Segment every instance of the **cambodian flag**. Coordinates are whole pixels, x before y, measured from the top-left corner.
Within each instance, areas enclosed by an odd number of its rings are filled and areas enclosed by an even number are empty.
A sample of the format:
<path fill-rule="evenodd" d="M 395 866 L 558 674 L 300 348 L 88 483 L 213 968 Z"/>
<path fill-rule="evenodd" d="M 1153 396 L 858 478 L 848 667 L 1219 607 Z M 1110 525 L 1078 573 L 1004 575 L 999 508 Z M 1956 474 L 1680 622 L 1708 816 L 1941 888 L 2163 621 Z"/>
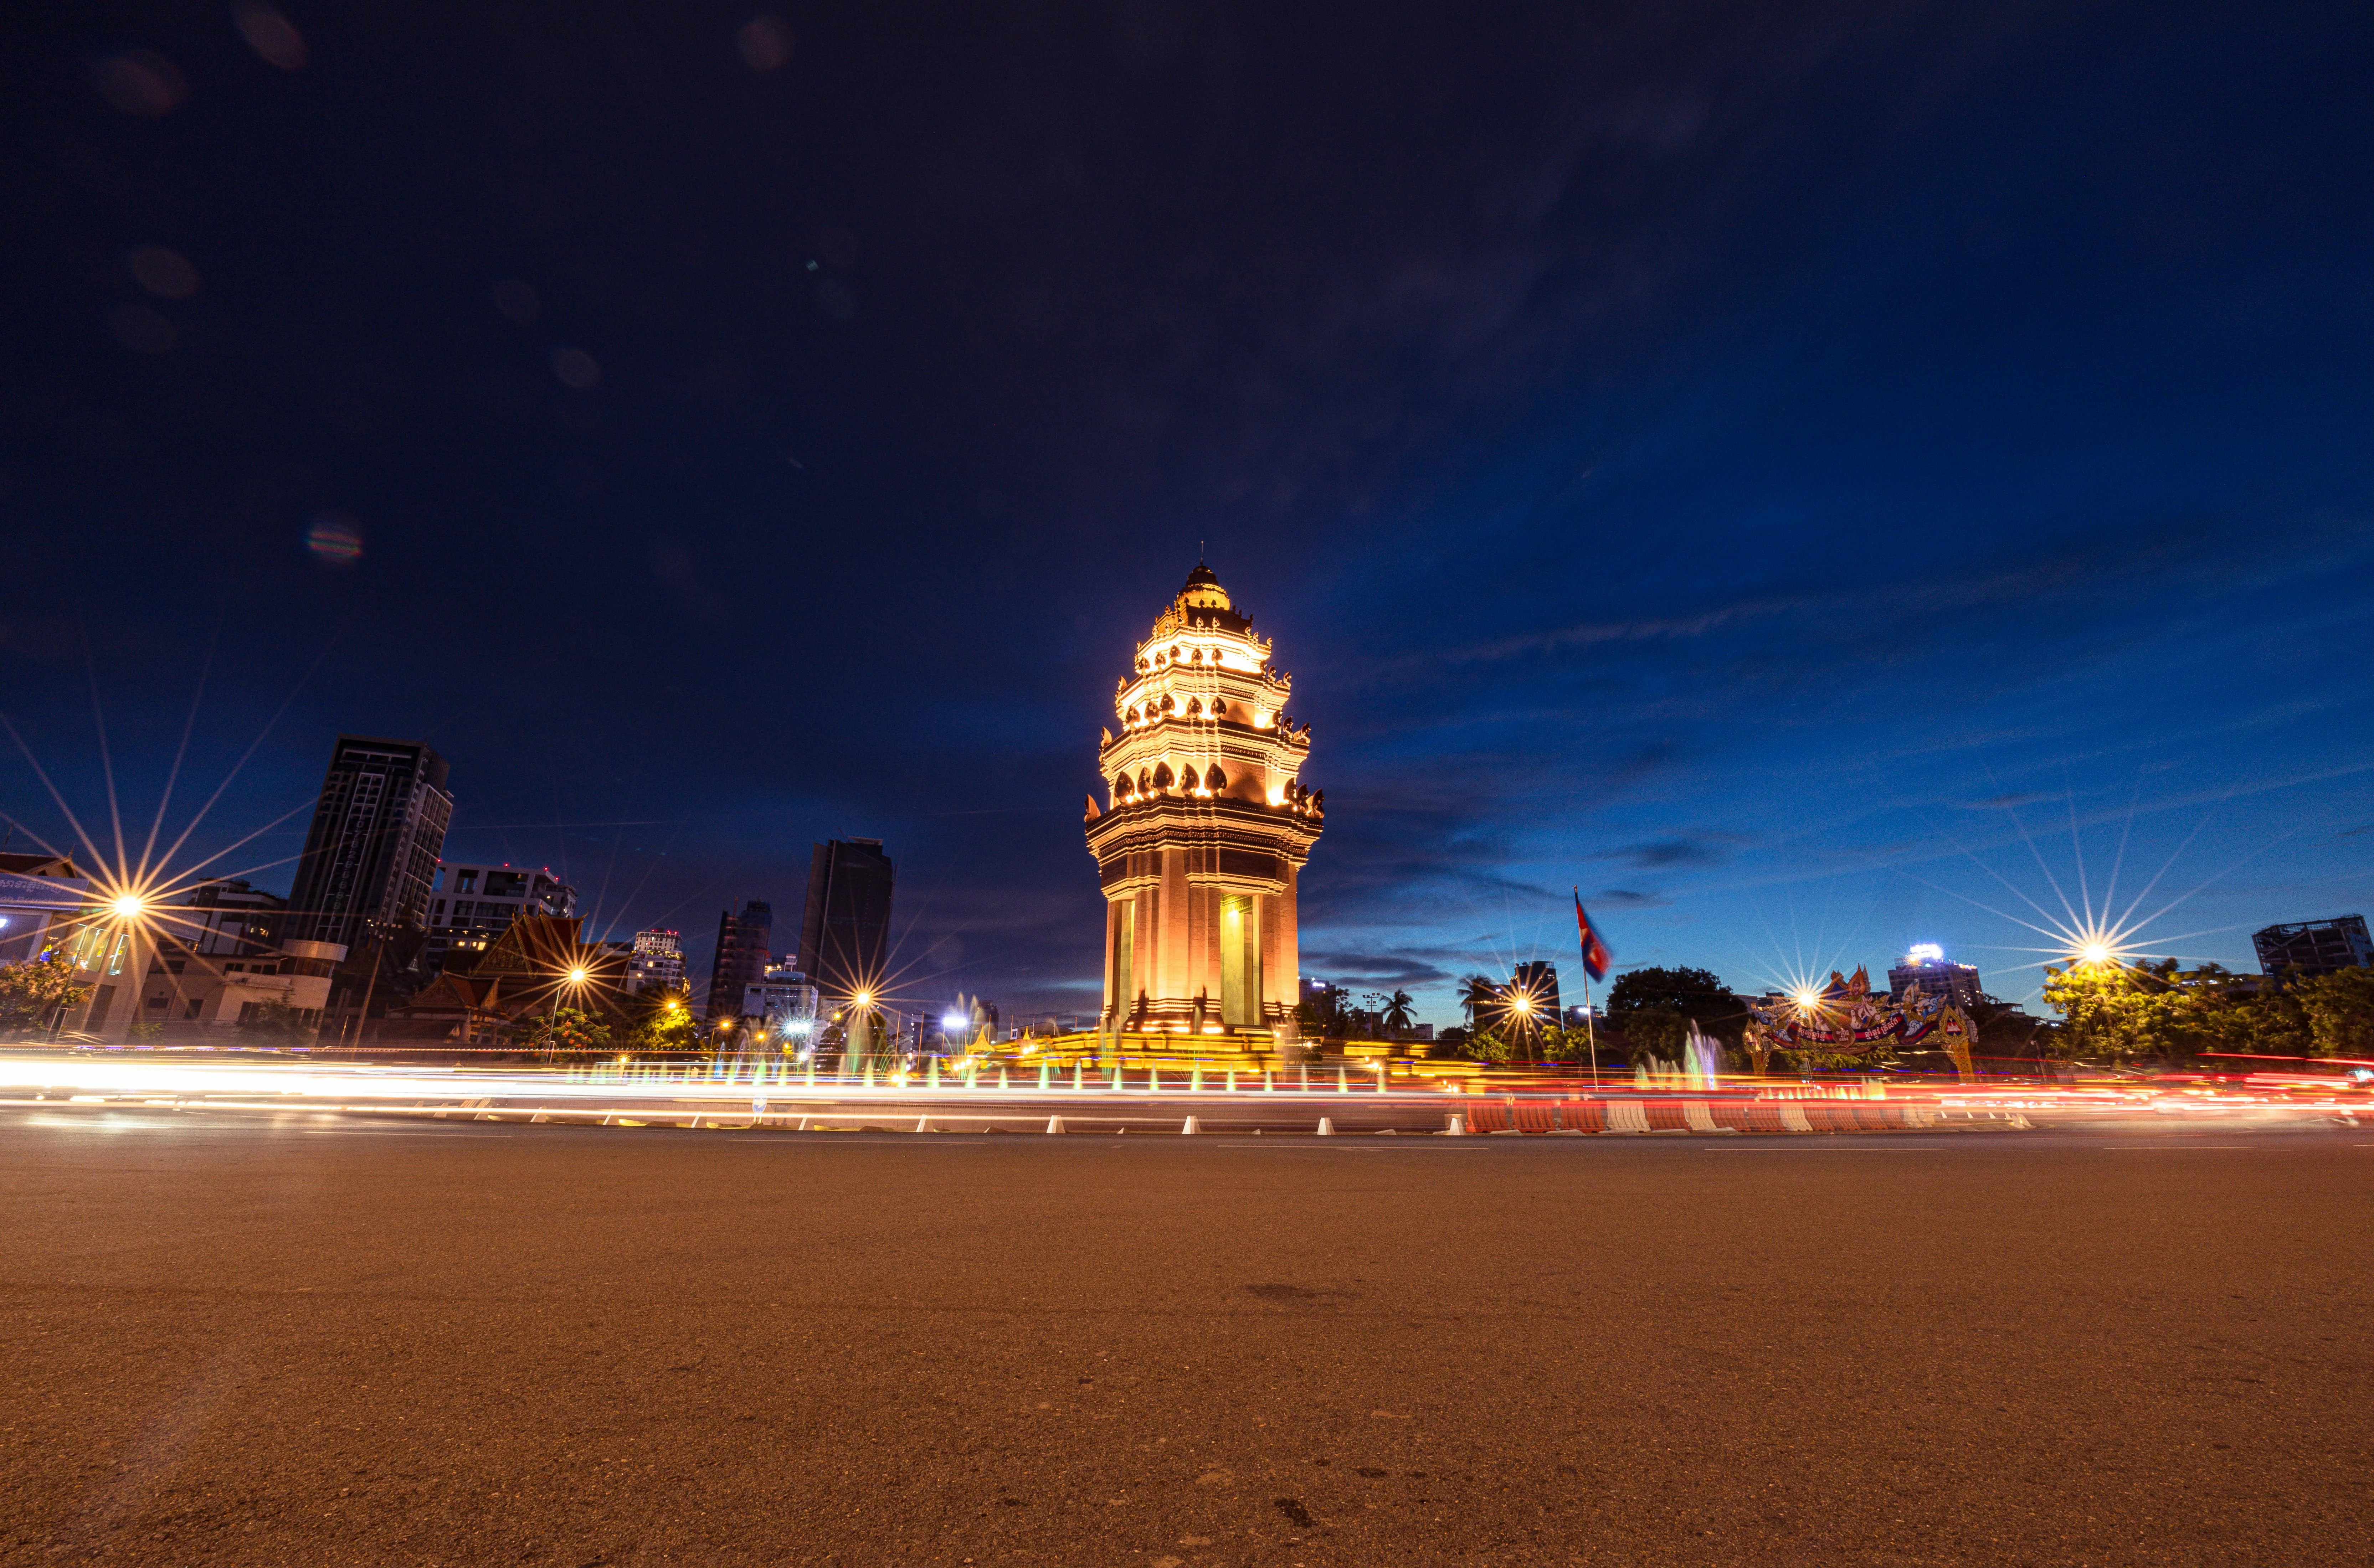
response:
<path fill-rule="evenodd" d="M 1612 961 L 1612 952 L 1596 930 L 1581 903 L 1578 887 L 1575 894 L 1575 907 L 1582 963 L 1589 977 L 1594 980 L 1604 980 Z"/>

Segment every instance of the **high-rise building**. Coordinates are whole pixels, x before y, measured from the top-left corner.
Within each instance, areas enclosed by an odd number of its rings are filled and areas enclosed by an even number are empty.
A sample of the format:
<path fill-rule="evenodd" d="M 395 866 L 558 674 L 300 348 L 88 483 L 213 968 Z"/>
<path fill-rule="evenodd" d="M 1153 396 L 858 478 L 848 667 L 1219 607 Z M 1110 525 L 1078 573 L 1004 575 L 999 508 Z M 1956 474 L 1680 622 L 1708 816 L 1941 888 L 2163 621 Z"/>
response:
<path fill-rule="evenodd" d="M 1299 989 L 1296 907 L 1299 873 L 1322 827 L 1323 793 L 1310 793 L 1297 779 L 1310 750 L 1309 730 L 1284 715 L 1291 684 L 1210 569 L 1200 563 L 1134 651 L 1132 670 L 1117 681 L 1112 709 L 1121 732 L 1105 731 L 1098 758 L 1109 801 L 1087 800 L 1085 832 L 1109 907 L 1103 949 L 1107 1027 L 1214 1034 L 1260 1029 L 1293 1038 Z"/>
<path fill-rule="evenodd" d="M 1547 961 L 1530 961 L 1514 965 L 1509 989 L 1510 995 L 1522 994 L 1530 1000 L 1527 1016 L 1537 1024 L 1557 1020 L 1563 1012 L 1557 969 L 1555 964 Z"/>
<path fill-rule="evenodd" d="M 770 963 L 771 909 L 767 902 L 746 899 L 740 914 L 723 910 L 707 1000 L 706 1016 L 712 1021 L 741 1016 L 746 989 L 764 980 Z"/>
<path fill-rule="evenodd" d="M 625 989 L 631 995 L 648 989 L 685 989 L 686 976 L 679 932 L 671 929 L 650 929 L 636 933 L 628 967 Z"/>
<path fill-rule="evenodd" d="M 1900 1002 L 1912 984 L 1918 983 L 1924 997 L 1943 997 L 1966 1010 L 1979 1002 L 1983 996 L 1980 973 L 1974 965 L 1945 961 L 1940 946 L 1926 943 L 1915 945 L 1900 962 L 1888 970 L 1890 998 Z"/>
<path fill-rule="evenodd" d="M 1564 1012 L 1556 965 L 1546 961 L 1530 961 L 1513 965 L 1510 980 L 1494 989 L 1494 997 L 1475 1004 L 1473 1024 L 1475 1034 L 1495 1033 L 1506 1037 L 1510 1029 L 1531 1030 L 1563 1020 Z M 1521 1008 L 1514 1003 L 1521 997 L 1525 1004 Z"/>
<path fill-rule="evenodd" d="M 446 761 L 425 743 L 341 734 L 335 744 L 294 879 L 284 929 L 287 938 L 354 946 L 367 939 L 369 925 L 422 927 L 452 808 Z"/>
<path fill-rule="evenodd" d="M 441 971 L 451 956 L 460 963 L 487 950 L 516 919 L 531 913 L 566 919 L 575 914 L 576 891 L 547 869 L 455 862 L 441 866 L 432 883 L 423 968 L 431 974 Z"/>
<path fill-rule="evenodd" d="M 887 958 L 895 870 L 879 839 L 853 838 L 814 845 L 797 958 L 801 968 L 811 977 L 830 1004 L 862 994 L 877 995 L 884 985 Z"/>
<path fill-rule="evenodd" d="M 2280 977 L 2295 969 L 2304 976 L 2320 976 L 2350 967 L 2374 967 L 2374 940 L 2370 940 L 2368 923 L 2363 915 L 2348 915 L 2331 919 L 2272 926 L 2253 934 L 2253 945 L 2264 974 Z"/>

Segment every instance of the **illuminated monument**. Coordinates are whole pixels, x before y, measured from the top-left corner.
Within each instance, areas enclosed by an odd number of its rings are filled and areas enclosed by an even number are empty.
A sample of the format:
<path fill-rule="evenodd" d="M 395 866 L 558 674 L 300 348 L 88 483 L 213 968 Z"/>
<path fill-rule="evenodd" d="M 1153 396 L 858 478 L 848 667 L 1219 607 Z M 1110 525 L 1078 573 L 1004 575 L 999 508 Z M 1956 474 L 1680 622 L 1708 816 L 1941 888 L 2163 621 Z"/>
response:
<path fill-rule="evenodd" d="M 1199 564 L 1136 651 L 1134 672 L 1118 682 L 1113 703 L 1121 734 L 1106 730 L 1099 755 L 1108 802 L 1087 802 L 1086 835 L 1108 904 L 1101 1031 L 1228 1035 L 1257 1030 L 1291 1040 L 1299 999 L 1296 908 L 1298 875 L 1322 829 L 1323 795 L 1308 792 L 1296 778 L 1309 751 L 1309 727 L 1296 727 L 1283 713 L 1291 685 L 1209 568 Z"/>

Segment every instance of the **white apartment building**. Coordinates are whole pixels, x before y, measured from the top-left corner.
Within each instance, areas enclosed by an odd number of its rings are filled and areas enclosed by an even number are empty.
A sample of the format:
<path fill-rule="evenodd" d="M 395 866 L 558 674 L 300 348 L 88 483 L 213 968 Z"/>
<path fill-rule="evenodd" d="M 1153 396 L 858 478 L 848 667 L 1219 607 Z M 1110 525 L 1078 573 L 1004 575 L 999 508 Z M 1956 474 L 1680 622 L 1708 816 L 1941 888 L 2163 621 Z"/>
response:
<path fill-rule="evenodd" d="M 465 862 L 441 862 L 431 886 L 425 959 L 430 970 L 441 970 L 451 954 L 476 954 L 491 945 L 521 915 L 532 913 L 565 918 L 575 915 L 576 891 L 547 869 Z"/>

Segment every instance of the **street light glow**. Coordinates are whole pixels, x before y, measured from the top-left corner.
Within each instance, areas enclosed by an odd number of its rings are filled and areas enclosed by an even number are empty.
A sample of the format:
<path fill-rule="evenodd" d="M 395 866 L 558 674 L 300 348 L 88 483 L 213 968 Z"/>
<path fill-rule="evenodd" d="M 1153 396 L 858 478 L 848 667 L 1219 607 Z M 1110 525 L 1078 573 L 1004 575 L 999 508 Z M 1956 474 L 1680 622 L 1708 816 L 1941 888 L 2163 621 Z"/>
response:
<path fill-rule="evenodd" d="M 582 985 L 589 977 L 589 970 L 582 966 L 572 967 L 568 973 L 567 977 L 572 985 Z"/>
<path fill-rule="evenodd" d="M 140 919 L 147 911 L 147 901 L 137 895 L 127 893 L 118 896 L 112 902 L 111 908 L 117 918 L 127 920 Z"/>

